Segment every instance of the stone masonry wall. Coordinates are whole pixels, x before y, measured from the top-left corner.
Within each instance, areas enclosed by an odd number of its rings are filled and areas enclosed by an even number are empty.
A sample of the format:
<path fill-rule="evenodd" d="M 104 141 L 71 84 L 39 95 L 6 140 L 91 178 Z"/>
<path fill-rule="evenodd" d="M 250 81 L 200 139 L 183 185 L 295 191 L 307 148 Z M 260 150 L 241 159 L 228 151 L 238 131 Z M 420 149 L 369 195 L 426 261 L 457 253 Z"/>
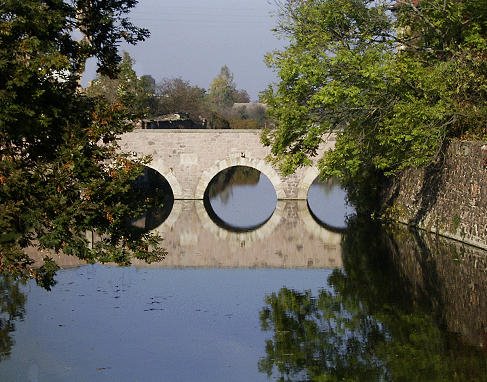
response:
<path fill-rule="evenodd" d="M 239 165 L 253 167 L 260 171 L 267 176 L 275 188 L 278 199 L 306 199 L 308 189 L 318 174 L 316 166 L 298 169 L 296 173 L 286 177 L 281 176 L 278 171 L 265 159 L 270 153 L 270 148 L 263 146 L 260 140 L 261 130 L 208 130 L 202 129 L 180 130 L 151 129 L 147 130 L 138 130 L 122 135 L 120 142 L 121 151 L 131 153 L 135 156 L 152 156 L 152 162 L 148 165 L 165 177 L 171 186 L 176 199 L 202 199 L 207 186 L 213 177 L 226 168 Z M 334 147 L 335 141 L 334 136 L 330 136 L 321 146 L 316 159 L 320 157 L 323 151 Z"/>
<path fill-rule="evenodd" d="M 443 162 L 422 169 L 406 170 L 388 189 L 384 196 L 385 214 L 389 218 L 480 247 L 487 248 L 487 162 L 485 145 L 480 142 L 453 140 L 445 150 Z"/>

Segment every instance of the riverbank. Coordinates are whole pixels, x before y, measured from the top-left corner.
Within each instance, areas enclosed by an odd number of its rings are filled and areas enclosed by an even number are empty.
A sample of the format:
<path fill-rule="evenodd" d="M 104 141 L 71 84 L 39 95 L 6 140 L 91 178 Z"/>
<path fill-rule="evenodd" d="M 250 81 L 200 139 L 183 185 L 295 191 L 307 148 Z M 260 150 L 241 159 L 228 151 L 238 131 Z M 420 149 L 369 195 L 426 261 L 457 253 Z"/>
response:
<path fill-rule="evenodd" d="M 443 150 L 440 160 L 436 163 L 425 168 L 408 170 L 396 178 L 386 189 L 382 197 L 383 217 L 410 225 L 479 247 L 487 249 L 487 160 L 485 148 L 485 143 L 469 141 L 452 140 Z"/>

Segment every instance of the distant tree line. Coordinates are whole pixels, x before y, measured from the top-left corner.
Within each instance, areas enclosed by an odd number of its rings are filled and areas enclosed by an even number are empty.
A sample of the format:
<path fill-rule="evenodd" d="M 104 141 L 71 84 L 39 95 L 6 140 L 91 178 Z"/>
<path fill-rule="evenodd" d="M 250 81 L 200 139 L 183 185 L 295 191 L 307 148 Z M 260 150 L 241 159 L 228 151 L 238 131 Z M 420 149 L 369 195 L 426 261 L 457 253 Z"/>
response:
<path fill-rule="evenodd" d="M 134 60 L 125 52 L 119 65 L 119 74 L 117 78 L 111 78 L 99 74 L 86 89 L 87 95 L 104 98 L 113 105 L 118 104 L 123 105 L 129 112 L 133 120 L 144 118 L 149 119 L 176 113 L 182 113 L 195 122 L 197 126 L 214 129 L 229 128 L 263 128 L 266 124 L 266 111 L 263 105 L 256 103 L 251 103 L 247 91 L 237 88 L 233 75 L 229 68 L 225 65 L 221 68 L 219 73 L 212 81 L 208 90 L 192 84 L 188 81 L 179 77 L 171 78 L 164 78 L 158 82 L 150 75 L 144 75 L 139 78 L 133 68 Z"/>

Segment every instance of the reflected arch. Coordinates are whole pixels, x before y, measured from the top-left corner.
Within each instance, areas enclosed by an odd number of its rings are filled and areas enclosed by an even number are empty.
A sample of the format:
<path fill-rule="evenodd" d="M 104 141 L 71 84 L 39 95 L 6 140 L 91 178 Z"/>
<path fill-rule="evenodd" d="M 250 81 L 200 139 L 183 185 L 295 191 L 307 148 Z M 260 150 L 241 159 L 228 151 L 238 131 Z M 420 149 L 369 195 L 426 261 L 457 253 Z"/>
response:
<path fill-rule="evenodd" d="M 196 206 L 196 212 L 202 228 L 211 233 L 218 239 L 224 240 L 231 243 L 237 247 L 249 246 L 256 242 L 262 241 L 266 238 L 271 236 L 274 231 L 281 221 L 284 209 L 284 203 L 278 203 L 271 217 L 263 224 L 254 230 L 250 231 L 234 232 L 225 229 L 216 224 L 209 216 L 203 203 L 198 203 Z"/>
<path fill-rule="evenodd" d="M 238 233 L 244 233 L 253 231 L 257 230 L 265 225 L 272 217 L 275 211 L 275 209 L 270 217 L 263 222 L 262 223 L 258 223 L 254 225 L 243 227 L 236 227 L 224 221 L 214 210 L 210 202 L 209 197 L 205 196 L 203 200 L 203 205 L 208 216 L 213 222 L 217 226 L 229 232 Z"/>
<path fill-rule="evenodd" d="M 327 223 L 320 220 L 313 212 L 309 205 L 309 203 L 307 200 L 306 205 L 308 210 L 309 216 L 317 225 L 321 227 L 327 232 L 336 233 L 341 235 L 342 234 L 346 233 L 348 229 L 347 227 L 338 227 L 328 224 Z"/>
<path fill-rule="evenodd" d="M 147 232 L 151 231 L 162 224 L 171 215 L 174 204 L 174 196 L 171 186 L 167 180 L 160 172 L 149 166 L 144 166 L 143 170 L 139 176 L 131 183 L 132 195 L 145 206 L 144 210 L 134 218 L 130 220 L 129 224 L 133 227 Z"/>
<path fill-rule="evenodd" d="M 269 220 L 275 210 L 277 202 L 277 196 L 273 185 L 269 179 L 260 171 L 248 166 L 236 166 L 227 168 L 216 175 L 210 182 L 205 192 L 203 203 L 208 214 L 215 224 L 229 231 L 238 232 L 247 232 L 257 229 L 263 225 Z"/>
<path fill-rule="evenodd" d="M 171 168 L 165 165 L 162 159 L 152 160 L 149 164 L 146 164 L 146 166 L 151 168 L 156 171 L 160 174 L 166 179 L 170 186 L 172 190 L 174 199 L 176 200 L 183 199 L 182 190 L 180 185 Z"/>
<path fill-rule="evenodd" d="M 170 214 L 167 219 L 163 222 L 159 226 L 154 228 L 151 232 L 152 233 L 158 234 L 163 238 L 166 233 L 172 231 L 172 230 L 176 224 L 180 216 L 182 208 L 180 203 L 174 203 L 173 207 Z"/>
<path fill-rule="evenodd" d="M 312 216 L 306 200 L 299 200 L 298 203 L 298 215 L 304 226 L 306 230 L 314 237 L 320 238 L 330 245 L 340 246 L 343 234 L 343 231 L 334 229 L 333 227 L 328 227 L 325 225 L 321 224 Z"/>
<path fill-rule="evenodd" d="M 202 200 L 204 199 L 206 189 L 213 178 L 222 171 L 228 168 L 236 166 L 242 166 L 251 167 L 259 171 L 269 179 L 275 190 L 278 200 L 282 199 L 286 199 L 286 194 L 280 177 L 276 170 L 264 160 L 258 160 L 239 155 L 238 157 L 232 157 L 219 161 L 214 165 L 202 173 L 196 188 L 194 198 Z"/>

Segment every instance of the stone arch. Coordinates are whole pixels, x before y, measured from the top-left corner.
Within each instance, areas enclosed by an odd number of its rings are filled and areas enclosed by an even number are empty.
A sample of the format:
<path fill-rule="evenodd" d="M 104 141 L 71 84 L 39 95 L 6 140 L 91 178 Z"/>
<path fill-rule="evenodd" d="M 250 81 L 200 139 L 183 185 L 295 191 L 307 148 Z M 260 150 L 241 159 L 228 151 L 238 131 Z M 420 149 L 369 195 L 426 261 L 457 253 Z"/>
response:
<path fill-rule="evenodd" d="M 308 199 L 307 198 L 308 192 L 311 185 L 314 181 L 319 175 L 319 171 L 317 167 L 316 166 L 306 167 L 300 181 L 298 187 L 297 199 L 304 200 Z"/>
<path fill-rule="evenodd" d="M 263 159 L 259 160 L 245 157 L 244 154 L 221 160 L 213 166 L 202 173 L 196 188 L 194 198 L 197 199 L 204 199 L 204 194 L 209 183 L 219 172 L 230 167 L 237 166 L 245 166 L 255 168 L 268 177 L 274 188 L 278 199 L 286 199 L 286 195 L 281 178 L 275 169 Z"/>
<path fill-rule="evenodd" d="M 157 159 L 150 162 L 147 166 L 155 170 L 161 174 L 168 182 L 171 187 L 173 194 L 175 200 L 182 199 L 182 189 L 180 185 L 171 168 L 167 167 L 164 163 L 162 159 Z"/>

